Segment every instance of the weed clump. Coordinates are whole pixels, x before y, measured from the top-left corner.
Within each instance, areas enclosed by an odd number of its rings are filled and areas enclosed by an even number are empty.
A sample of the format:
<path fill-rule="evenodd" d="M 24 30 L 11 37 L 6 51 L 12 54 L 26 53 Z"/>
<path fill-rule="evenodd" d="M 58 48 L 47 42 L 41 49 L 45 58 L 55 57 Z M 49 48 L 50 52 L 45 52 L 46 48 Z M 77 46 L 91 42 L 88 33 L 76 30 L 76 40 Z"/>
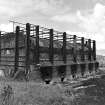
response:
<path fill-rule="evenodd" d="M 13 99 L 12 95 L 13 97 L 13 90 L 11 86 L 9 85 L 7 85 L 5 86 L 1 89 L 0 96 L 0 105 L 12 105 L 12 103 L 11 103 Z"/>

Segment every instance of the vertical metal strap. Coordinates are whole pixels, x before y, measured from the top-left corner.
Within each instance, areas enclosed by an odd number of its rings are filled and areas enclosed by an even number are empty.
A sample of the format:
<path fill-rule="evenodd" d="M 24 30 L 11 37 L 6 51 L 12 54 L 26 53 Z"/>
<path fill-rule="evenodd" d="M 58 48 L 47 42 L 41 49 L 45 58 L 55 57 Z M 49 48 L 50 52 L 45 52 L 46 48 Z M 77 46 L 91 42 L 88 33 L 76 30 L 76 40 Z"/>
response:
<path fill-rule="evenodd" d="M 85 59 L 85 55 L 84 52 L 85 54 L 84 49 L 84 37 L 82 37 L 81 40 L 81 60 L 84 61 Z"/>
<path fill-rule="evenodd" d="M 19 35 L 20 27 L 18 26 L 17 25 L 16 29 L 15 42 L 15 61 L 14 74 L 18 71 L 19 59 Z"/>
<path fill-rule="evenodd" d="M 96 60 L 96 42 L 97 41 L 93 40 L 93 59 Z"/>
<path fill-rule="evenodd" d="M 88 39 L 88 60 L 91 61 L 91 39 Z"/>
<path fill-rule="evenodd" d="M 36 26 L 36 49 L 35 50 L 36 54 L 35 52 L 36 56 L 36 60 L 35 60 L 37 65 L 38 63 L 39 65 L 39 58 L 40 54 L 39 49 L 39 26 Z"/>
<path fill-rule="evenodd" d="M 51 63 L 53 63 L 53 58 L 54 54 L 53 47 L 53 29 L 50 29 L 50 37 L 49 50 L 49 58 Z"/>
<path fill-rule="evenodd" d="M 78 61 L 77 60 L 77 56 L 76 53 L 77 55 L 76 51 L 77 47 L 76 49 L 77 45 L 76 47 L 76 35 L 74 35 L 73 40 L 73 54 L 74 62 Z"/>
<path fill-rule="evenodd" d="M 64 32 L 63 35 L 63 60 L 65 64 L 66 62 L 66 32 Z"/>
<path fill-rule="evenodd" d="M 26 75 L 28 73 L 30 60 L 30 24 L 28 22 L 26 25 L 26 59 L 25 63 L 26 67 Z"/>

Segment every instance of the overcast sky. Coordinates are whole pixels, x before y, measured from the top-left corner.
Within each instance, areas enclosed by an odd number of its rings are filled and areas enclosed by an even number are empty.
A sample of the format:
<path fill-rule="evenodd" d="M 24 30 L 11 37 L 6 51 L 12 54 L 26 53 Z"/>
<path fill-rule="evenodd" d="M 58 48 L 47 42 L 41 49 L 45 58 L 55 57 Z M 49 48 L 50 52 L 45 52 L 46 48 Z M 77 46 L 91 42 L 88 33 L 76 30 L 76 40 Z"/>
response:
<path fill-rule="evenodd" d="M 12 29 L 12 25 L 8 23 L 8 20 L 12 20 L 24 23 L 28 22 L 50 28 L 53 28 L 59 31 L 66 31 L 66 32 L 74 34 L 77 33 L 78 36 L 83 36 L 88 38 L 95 39 L 97 42 L 97 49 L 105 49 L 105 0 L 0 0 L 0 29 L 4 31 L 8 31 Z"/>

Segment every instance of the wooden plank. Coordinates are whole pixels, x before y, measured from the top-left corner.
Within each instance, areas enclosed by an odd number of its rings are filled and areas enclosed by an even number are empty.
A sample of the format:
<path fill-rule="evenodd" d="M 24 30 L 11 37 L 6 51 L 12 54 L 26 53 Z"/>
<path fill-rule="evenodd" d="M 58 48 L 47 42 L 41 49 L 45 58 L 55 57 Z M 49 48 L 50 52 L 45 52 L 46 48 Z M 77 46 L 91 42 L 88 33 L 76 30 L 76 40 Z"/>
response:
<path fill-rule="evenodd" d="M 53 63 L 54 52 L 53 45 L 53 29 L 50 29 L 50 38 L 49 42 L 50 40 L 49 47 L 49 58 L 51 63 Z"/>
<path fill-rule="evenodd" d="M 13 62 L 14 63 L 16 61 L 12 60 L 1 59 L 1 62 Z M 24 63 L 26 61 L 20 61 L 19 59 L 19 62 L 23 62 Z"/>
<path fill-rule="evenodd" d="M 15 57 L 13 56 L 2 55 L 1 58 L 7 58 L 11 59 Z M 25 58 L 25 56 L 19 56 L 19 58 Z"/>
<path fill-rule="evenodd" d="M 13 67 L 15 65 L 11 64 L 0 64 L 0 66 L 9 66 Z M 23 66 L 18 65 L 18 67 L 27 67 L 25 65 Z"/>

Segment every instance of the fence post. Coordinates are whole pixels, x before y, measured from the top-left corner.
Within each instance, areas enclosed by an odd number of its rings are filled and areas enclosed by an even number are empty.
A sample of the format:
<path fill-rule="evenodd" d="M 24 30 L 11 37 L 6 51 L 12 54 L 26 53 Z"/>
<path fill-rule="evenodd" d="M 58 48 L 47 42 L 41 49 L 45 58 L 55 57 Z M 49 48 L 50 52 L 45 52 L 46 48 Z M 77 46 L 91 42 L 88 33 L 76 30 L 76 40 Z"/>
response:
<path fill-rule="evenodd" d="M 36 46 L 35 53 L 36 51 L 35 55 L 36 53 L 35 57 L 36 55 L 36 60 L 35 60 L 37 65 L 38 63 L 39 65 L 39 58 L 40 54 L 39 49 L 39 26 L 36 26 Z"/>
<path fill-rule="evenodd" d="M 77 60 L 76 49 L 77 46 L 76 45 L 76 35 L 74 35 L 73 40 L 73 54 L 74 62 L 78 61 Z"/>
<path fill-rule="evenodd" d="M 93 59 L 96 60 L 96 42 L 97 41 L 93 40 Z"/>
<path fill-rule="evenodd" d="M 81 60 L 84 61 L 85 59 L 85 58 L 84 54 L 85 56 L 84 52 L 85 54 L 84 49 L 84 37 L 82 37 L 81 40 L 81 45 L 82 43 L 81 48 L 82 46 L 81 51 Z"/>
<path fill-rule="evenodd" d="M 20 28 L 21 27 L 17 26 L 16 29 L 15 42 L 15 61 L 14 74 L 18 71 L 19 61 L 19 34 Z"/>
<path fill-rule="evenodd" d="M 91 39 L 88 39 L 88 60 L 91 61 Z"/>
<path fill-rule="evenodd" d="M 54 54 L 53 47 L 53 29 L 50 29 L 50 37 L 49 50 L 49 58 L 51 63 L 53 64 L 53 58 Z"/>
<path fill-rule="evenodd" d="M 1 62 L 1 30 L 0 32 L 0 64 Z"/>
<path fill-rule="evenodd" d="M 66 62 L 66 32 L 64 32 L 63 35 L 63 60 L 65 64 Z"/>
<path fill-rule="evenodd" d="M 26 59 L 25 63 L 26 69 L 25 73 L 27 74 L 29 69 L 30 57 L 29 59 L 30 55 L 30 24 L 28 22 L 26 25 Z"/>

